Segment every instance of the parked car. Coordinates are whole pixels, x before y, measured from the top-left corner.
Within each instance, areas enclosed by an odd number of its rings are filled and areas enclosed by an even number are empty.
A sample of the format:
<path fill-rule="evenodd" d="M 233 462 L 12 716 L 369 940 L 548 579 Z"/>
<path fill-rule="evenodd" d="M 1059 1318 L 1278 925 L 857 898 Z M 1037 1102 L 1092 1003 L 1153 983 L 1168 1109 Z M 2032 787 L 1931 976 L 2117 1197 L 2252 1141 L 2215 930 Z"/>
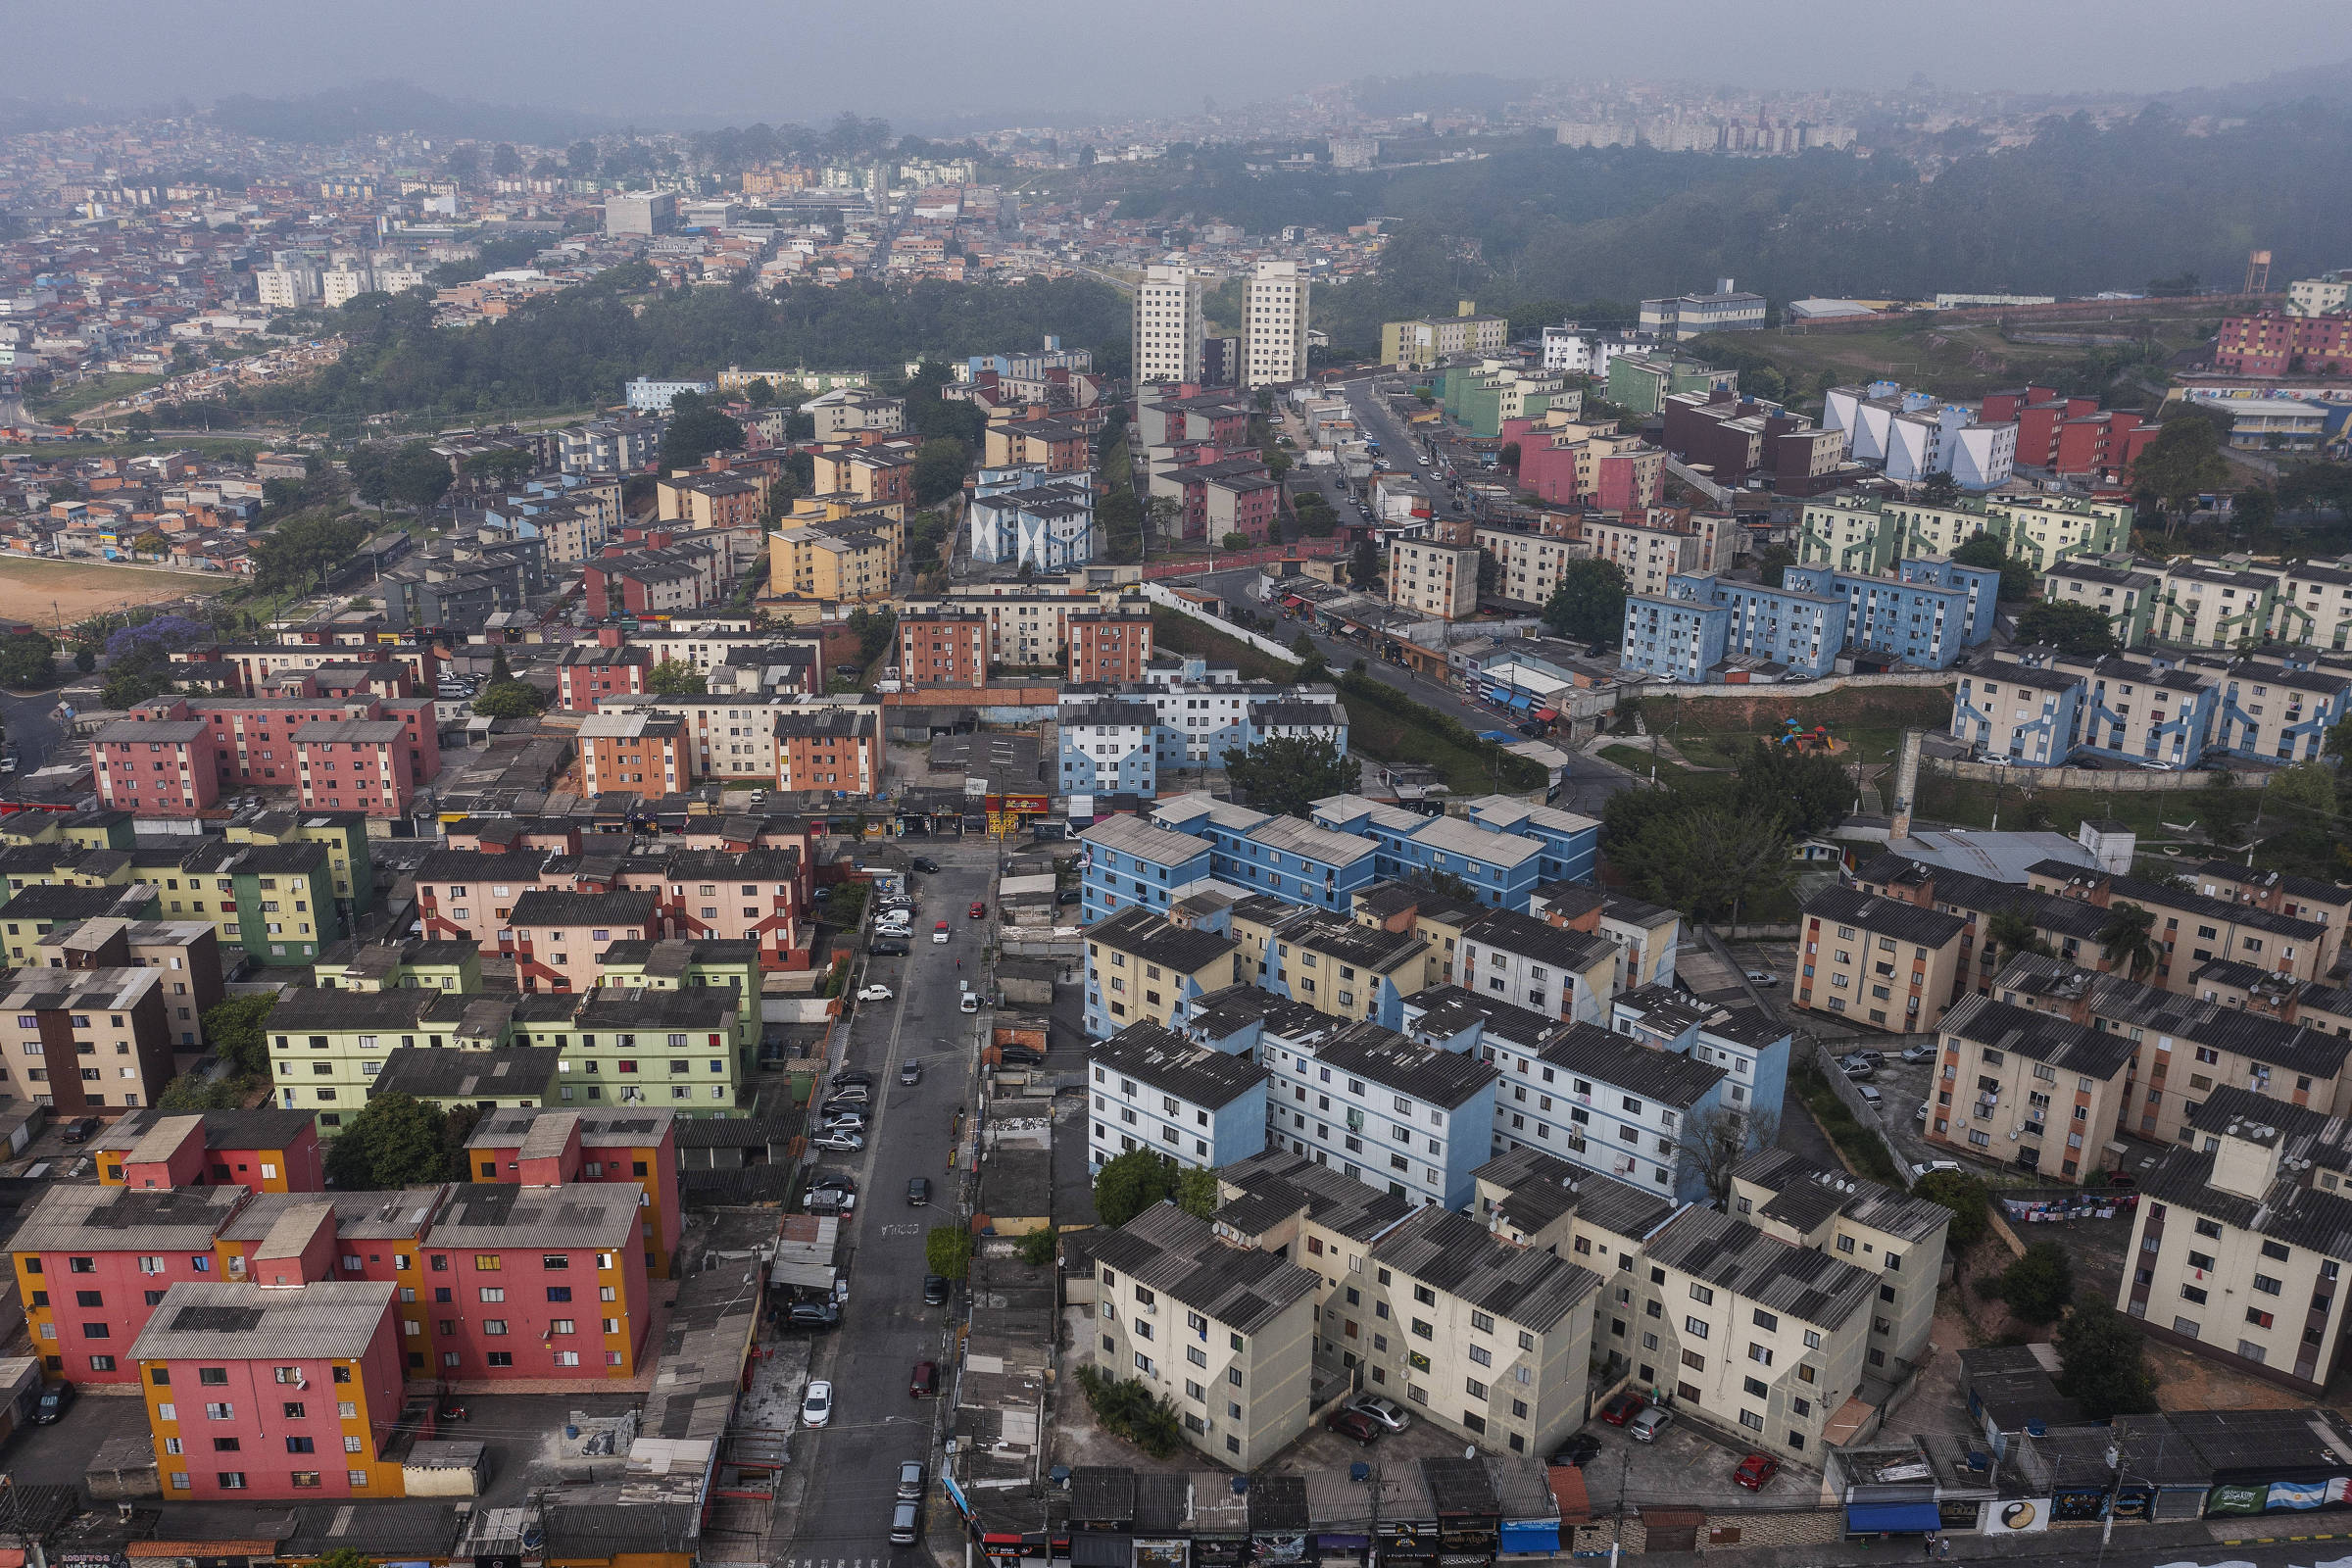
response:
<path fill-rule="evenodd" d="M 1883 1096 L 1878 1089 L 1866 1083 L 1857 1085 L 1857 1092 L 1866 1104 L 1874 1111 L 1883 1110 Z"/>
<path fill-rule="evenodd" d="M 1642 1396 L 1629 1391 L 1622 1391 L 1605 1402 L 1600 1412 L 1601 1418 L 1612 1425 L 1623 1426 L 1632 1418 L 1647 1407 L 1647 1401 Z"/>
<path fill-rule="evenodd" d="M 860 988 L 856 995 L 858 1002 L 879 1002 L 892 1000 L 894 994 L 888 986 L 877 984 L 872 984 Z"/>
<path fill-rule="evenodd" d="M 1658 1433 L 1673 1421 L 1673 1413 L 1662 1407 L 1653 1406 L 1643 1410 L 1628 1423 L 1629 1436 L 1636 1442 L 1654 1443 Z"/>
<path fill-rule="evenodd" d="M 811 1428 L 822 1428 L 830 1423 L 833 1403 L 833 1385 L 824 1379 L 809 1382 L 805 1393 L 802 1410 L 802 1419 L 805 1426 Z"/>
<path fill-rule="evenodd" d="M 1744 973 L 1747 981 L 1761 988 L 1776 987 L 1780 982 L 1780 977 L 1774 972 L 1766 970 L 1749 970 Z"/>
<path fill-rule="evenodd" d="M 1852 1057 L 1840 1059 L 1840 1068 L 1849 1080 L 1863 1082 L 1875 1076 L 1876 1068 L 1869 1063 Z"/>
<path fill-rule="evenodd" d="M 911 1206 L 923 1206 L 929 1203 L 931 1185 L 928 1177 L 916 1176 L 909 1179 L 906 1195 L 906 1201 Z"/>
<path fill-rule="evenodd" d="M 846 1069 L 834 1074 L 833 1082 L 836 1087 L 860 1086 L 870 1087 L 874 1081 L 873 1073 L 862 1069 Z"/>
<path fill-rule="evenodd" d="M 902 1064 L 899 1070 L 899 1083 L 903 1086 L 911 1086 L 920 1083 L 922 1069 L 919 1062 L 909 1061 Z"/>
<path fill-rule="evenodd" d="M 1044 1054 L 1032 1047 L 1018 1044 L 1008 1044 L 998 1047 L 1000 1064 L 1006 1066 L 1041 1066 L 1044 1061 Z"/>
<path fill-rule="evenodd" d="M 950 941 L 950 928 L 946 920 L 940 920 L 935 925 L 931 939 L 934 944 L 944 945 Z"/>
<path fill-rule="evenodd" d="M 878 938 L 869 943 L 867 951 L 869 956 L 903 957 L 909 956 L 910 948 L 906 941 L 883 938 Z"/>
<path fill-rule="evenodd" d="M 938 862 L 926 857 L 917 856 L 910 858 L 910 865 L 916 871 L 931 874 L 937 874 L 941 868 Z"/>
<path fill-rule="evenodd" d="M 1589 1434 L 1579 1433 L 1571 1437 L 1548 1458 L 1551 1465 L 1581 1468 L 1600 1451 L 1601 1445 L 1598 1439 Z"/>
<path fill-rule="evenodd" d="M 889 1536 L 891 1544 L 899 1545 L 913 1545 L 919 1538 L 920 1526 L 920 1504 L 912 1501 L 898 1501 L 894 1505 Z"/>
<path fill-rule="evenodd" d="M 872 1094 L 870 1079 L 853 1079 L 841 1077 L 835 1079 L 828 1092 L 828 1101 L 843 1102 L 861 1102 L 870 1101 Z"/>
<path fill-rule="evenodd" d="M 847 1109 L 825 1112 L 820 1119 L 820 1131 L 827 1133 L 842 1132 L 862 1133 L 866 1129 L 867 1119 L 861 1111 Z"/>
<path fill-rule="evenodd" d="M 976 1014 L 980 1007 L 978 993 L 966 991 L 959 997 L 959 1012 L 966 1014 Z"/>
<path fill-rule="evenodd" d="M 976 920 L 985 918 L 987 914 L 987 904 L 983 901 L 974 901 L 971 905 L 968 911 L 968 917 Z"/>
<path fill-rule="evenodd" d="M 911 1372 L 909 1390 L 910 1397 L 921 1398 L 935 1397 L 938 1393 L 938 1366 L 935 1361 L 925 1360 L 916 1363 Z"/>
<path fill-rule="evenodd" d="M 1081 899 L 1081 891 L 1076 889 L 1067 889 L 1059 891 L 1056 895 L 1055 903 L 1062 906 L 1078 904 Z"/>
<path fill-rule="evenodd" d="M 1886 1057 L 1884 1053 L 1878 1050 L 1865 1048 L 1852 1051 L 1848 1054 L 1849 1057 L 1865 1061 L 1875 1068 L 1885 1065 Z"/>
<path fill-rule="evenodd" d="M 1385 1429 L 1366 1415 L 1351 1408 L 1344 1408 L 1328 1416 L 1324 1424 L 1328 1429 L 1352 1438 L 1360 1444 L 1368 1446 L 1377 1441 Z"/>
<path fill-rule="evenodd" d="M 843 1189 L 834 1187 L 811 1188 L 804 1197 L 804 1205 L 809 1213 L 847 1212 L 855 1208 L 856 1195 Z"/>
<path fill-rule="evenodd" d="M 1933 1043 L 1921 1043 L 1906 1048 L 1900 1054 L 1900 1059 L 1907 1063 L 1931 1062 L 1935 1060 L 1938 1050 Z"/>
<path fill-rule="evenodd" d="M 1734 1472 L 1733 1479 L 1736 1484 L 1751 1492 L 1760 1492 L 1778 1473 L 1780 1462 L 1775 1456 L 1759 1452 L 1751 1452 L 1743 1458 Z"/>
<path fill-rule="evenodd" d="M 1396 1401 L 1376 1395 L 1364 1395 L 1350 1401 L 1347 1408 L 1361 1414 L 1391 1432 L 1402 1432 L 1410 1423 L 1409 1414 Z"/>
<path fill-rule="evenodd" d="M 920 1461 L 904 1461 L 900 1467 L 896 1493 L 898 1500 L 920 1499 L 925 1493 L 927 1480 L 925 1466 Z"/>
<path fill-rule="evenodd" d="M 62 1132 L 62 1141 L 70 1145 L 78 1145 L 85 1142 L 99 1131 L 102 1124 L 100 1118 L 93 1116 L 81 1116 L 67 1122 Z"/>
<path fill-rule="evenodd" d="M 837 1326 L 839 1321 L 839 1307 L 831 1301 L 804 1301 L 792 1303 L 786 1310 L 785 1323 L 787 1327 L 795 1329 L 830 1329 Z"/>
<path fill-rule="evenodd" d="M 2136 1177 L 2131 1173 L 2120 1171 L 2108 1172 L 2107 1185 L 2111 1188 L 2135 1192 L 2137 1184 Z"/>
<path fill-rule="evenodd" d="M 811 1148 L 838 1152 L 855 1152 L 862 1151 L 865 1145 L 862 1135 L 855 1131 L 841 1130 L 829 1132 L 810 1141 Z"/>
<path fill-rule="evenodd" d="M 48 1383 L 40 1395 L 33 1413 L 34 1424 L 54 1424 L 73 1405 L 77 1396 L 77 1387 L 71 1382 Z"/>
<path fill-rule="evenodd" d="M 1914 1163 L 1911 1167 L 1912 1177 L 1916 1180 L 1938 1171 L 1959 1172 L 1963 1169 L 1958 1161 L 1947 1159 L 1931 1159 Z"/>
<path fill-rule="evenodd" d="M 924 1303 L 934 1305 L 944 1305 L 950 1299 L 951 1282 L 944 1276 L 926 1275 L 923 1282 L 922 1292 Z"/>

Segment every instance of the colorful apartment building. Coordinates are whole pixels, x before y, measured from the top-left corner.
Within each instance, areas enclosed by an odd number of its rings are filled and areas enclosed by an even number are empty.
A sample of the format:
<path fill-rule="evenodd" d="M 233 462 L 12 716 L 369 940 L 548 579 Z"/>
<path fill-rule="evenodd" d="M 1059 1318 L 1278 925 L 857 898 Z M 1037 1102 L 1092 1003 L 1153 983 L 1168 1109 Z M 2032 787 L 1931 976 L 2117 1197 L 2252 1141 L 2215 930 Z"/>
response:
<path fill-rule="evenodd" d="M 979 611 L 940 609 L 903 613 L 898 622 L 898 661 L 903 684 L 911 687 L 985 687 L 988 673 L 987 619 Z"/>
<path fill-rule="evenodd" d="M 22 1074 L 22 1088 L 35 1105 L 48 1107 L 62 1117 L 152 1104 L 176 1073 L 163 972 L 140 967 L 16 970 L 10 978 L 0 1012 L 14 1019 L 7 1071 Z"/>
<path fill-rule="evenodd" d="M 192 719 L 155 720 L 124 719 L 104 725 L 90 744 L 95 786 L 101 803 L 150 816 L 194 817 L 212 809 L 218 803 L 218 772 L 210 754 L 211 726 Z M 291 780 L 292 760 L 289 749 L 288 771 Z"/>
<path fill-rule="evenodd" d="M 2334 375 L 2352 372 L 2352 317 L 2286 315 L 2267 311 L 2248 316 L 2224 317 L 2214 350 L 2214 366 L 2222 371 L 2245 375 L 2278 376 L 2296 374 Z"/>
<path fill-rule="evenodd" d="M 650 1278 L 670 1278 L 682 1227 L 674 1119 L 668 1109 L 632 1107 L 625 1110 L 501 1110 L 483 1116 L 467 1144 L 468 1175 L 474 1183 L 516 1183 L 535 1188 L 603 1183 L 634 1188 L 638 1209 L 638 1248 Z"/>
<path fill-rule="evenodd" d="M 640 710 L 593 713 L 583 720 L 577 733 L 584 793 L 589 794 L 632 794 L 649 801 L 683 791 L 692 779 L 693 754 L 685 720 L 676 715 Z"/>
<path fill-rule="evenodd" d="M 1142 682 L 1152 659 L 1154 644 L 1153 622 L 1147 611 L 1121 609 L 1084 612 L 1067 615 L 1067 679 L 1072 682 Z"/>
<path fill-rule="evenodd" d="M 89 1142 L 101 1185 L 147 1189 L 237 1185 L 262 1193 L 316 1193 L 324 1191 L 322 1152 L 313 1117 L 302 1113 L 265 1106 L 246 1109 L 169 1113 L 141 1109 L 122 1116 Z"/>
<path fill-rule="evenodd" d="M 874 798 L 886 790 L 886 770 L 880 712 L 870 709 L 825 708 L 778 712 L 772 720 L 775 788 L 789 792 L 815 791 L 840 796 Z"/>
<path fill-rule="evenodd" d="M 647 690 L 646 681 L 657 661 L 650 649 L 625 642 L 622 628 L 602 627 L 595 642 L 566 647 L 557 662 L 557 706 L 564 711 L 594 712 L 603 697 L 640 695 Z"/>

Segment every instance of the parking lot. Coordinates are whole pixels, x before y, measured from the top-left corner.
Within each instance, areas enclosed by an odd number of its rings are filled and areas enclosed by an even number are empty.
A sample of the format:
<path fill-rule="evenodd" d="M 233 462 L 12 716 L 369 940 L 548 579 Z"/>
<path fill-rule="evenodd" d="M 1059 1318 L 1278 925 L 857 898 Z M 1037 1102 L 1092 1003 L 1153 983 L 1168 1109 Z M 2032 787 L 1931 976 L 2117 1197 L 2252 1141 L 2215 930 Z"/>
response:
<path fill-rule="evenodd" d="M 1647 1444 L 1634 1441 L 1625 1430 L 1595 1417 L 1584 1430 L 1601 1444 L 1600 1451 L 1583 1466 L 1587 1489 L 1597 1509 L 1613 1506 L 1621 1494 L 1626 1502 L 1684 1505 L 1747 1495 L 1731 1478 L 1748 1449 L 1729 1446 L 1678 1418 Z M 1805 1468 L 1786 1463 L 1759 1494 L 1770 1499 L 1811 1495 L 1820 1478 Z"/>

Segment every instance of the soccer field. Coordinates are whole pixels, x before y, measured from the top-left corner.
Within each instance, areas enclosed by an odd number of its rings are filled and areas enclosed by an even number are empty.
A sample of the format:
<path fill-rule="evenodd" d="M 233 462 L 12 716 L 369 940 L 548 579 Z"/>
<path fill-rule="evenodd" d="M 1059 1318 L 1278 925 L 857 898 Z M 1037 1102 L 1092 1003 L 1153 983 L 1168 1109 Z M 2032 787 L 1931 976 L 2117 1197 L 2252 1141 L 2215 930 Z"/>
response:
<path fill-rule="evenodd" d="M 61 619 L 67 626 L 97 612 L 177 599 L 187 595 L 218 593 L 229 585 L 229 577 L 89 564 L 0 556 L 0 616 L 54 630 Z"/>

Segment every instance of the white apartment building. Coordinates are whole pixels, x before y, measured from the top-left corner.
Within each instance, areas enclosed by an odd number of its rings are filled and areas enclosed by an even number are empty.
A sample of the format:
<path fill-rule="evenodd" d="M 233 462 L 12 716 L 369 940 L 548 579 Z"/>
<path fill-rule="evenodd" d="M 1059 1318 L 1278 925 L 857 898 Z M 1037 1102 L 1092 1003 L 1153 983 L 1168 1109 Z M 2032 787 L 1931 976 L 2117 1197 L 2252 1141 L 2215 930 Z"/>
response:
<path fill-rule="evenodd" d="M 1667 579 L 1676 574 L 1713 569 L 1700 564 L 1708 558 L 1703 538 L 1695 533 L 1678 533 L 1641 523 L 1610 521 L 1603 516 L 1584 523 L 1585 555 L 1615 562 L 1625 573 L 1629 596 L 1661 597 L 1667 593 Z"/>
<path fill-rule="evenodd" d="M 1389 597 L 1392 604 L 1413 612 L 1449 620 L 1467 617 L 1476 612 L 1480 556 L 1478 547 L 1436 543 L 1428 540 L 1398 540 L 1389 553 Z"/>
<path fill-rule="evenodd" d="M 1309 285 L 1293 261 L 1258 261 L 1247 284 L 1239 383 L 1244 388 L 1283 385 L 1306 379 Z"/>
<path fill-rule="evenodd" d="M 1509 909 L 1494 909 L 1465 928 L 1453 965 L 1454 978 L 1463 989 L 1479 996 L 1502 1000 L 1551 1019 L 1607 1026 L 1609 1002 L 1614 991 L 1618 950 L 1610 940 Z"/>
<path fill-rule="evenodd" d="M 1916 1364 L 1929 1349 L 1936 1291 L 1951 1213 L 1941 1205 L 1838 1169 L 1817 1166 L 1783 1149 L 1765 1149 L 1748 1155 L 1732 1172 L 1732 1212 L 1782 1242 L 1831 1254 L 1879 1277 L 1864 1360 L 1872 1371 L 1891 1378 L 1890 1363 Z"/>
<path fill-rule="evenodd" d="M 1184 266 L 1149 266 L 1133 299 L 1132 366 L 1135 382 L 1198 382 L 1200 377 L 1202 336 L 1201 280 Z"/>
<path fill-rule="evenodd" d="M 1482 527 L 1477 530 L 1478 544 L 1495 557 L 1498 567 L 1496 585 L 1499 595 L 1523 604 L 1544 605 L 1560 585 L 1565 565 L 1572 560 L 1584 559 L 1591 554 L 1584 544 L 1517 529 Z"/>
<path fill-rule="evenodd" d="M 1548 373 L 1566 373 L 1585 374 L 1594 373 L 1592 333 L 1572 323 L 1545 326 L 1542 331 L 1543 368 Z"/>
<path fill-rule="evenodd" d="M 364 266 L 332 268 L 319 276 L 320 302 L 327 309 L 338 308 L 352 299 L 374 289 L 375 285 L 371 272 Z"/>
<path fill-rule="evenodd" d="M 1421 1204 L 1457 1207 L 1470 1199 L 1471 1173 L 1487 1154 L 1496 1074 L 1492 1067 L 1469 1056 L 1416 1042 L 1366 1019 L 1326 1038 L 1269 1038 L 1260 1056 L 1272 1076 L 1267 1099 L 1268 1142 L 1341 1167 L 1345 1174 Z"/>
<path fill-rule="evenodd" d="M 1264 1148 L 1266 1070 L 1245 1054 L 1231 1054 L 1196 1043 L 1157 1024 L 1140 1021 L 1090 1047 L 1089 1085 L 1091 1107 L 1090 1170 L 1095 1170 L 1118 1155 L 1145 1147 L 1186 1167 L 1218 1169 L 1259 1152 Z"/>
<path fill-rule="evenodd" d="M 294 262 L 258 270 L 254 273 L 258 304 L 269 309 L 296 309 L 308 304 L 318 295 L 318 274 L 306 264 Z"/>
<path fill-rule="evenodd" d="M 1530 1048 L 1492 1036 L 1481 1050 L 1504 1076 L 1496 1091 L 1493 1152 L 1529 1148 L 1679 1201 L 1700 1201 L 1705 1198 L 1704 1177 L 1685 1151 L 1693 1121 L 1718 1105 L 1727 1070 L 1672 1052 L 1652 1050 L 1596 1025 L 1580 1024 L 1552 1028 Z"/>

